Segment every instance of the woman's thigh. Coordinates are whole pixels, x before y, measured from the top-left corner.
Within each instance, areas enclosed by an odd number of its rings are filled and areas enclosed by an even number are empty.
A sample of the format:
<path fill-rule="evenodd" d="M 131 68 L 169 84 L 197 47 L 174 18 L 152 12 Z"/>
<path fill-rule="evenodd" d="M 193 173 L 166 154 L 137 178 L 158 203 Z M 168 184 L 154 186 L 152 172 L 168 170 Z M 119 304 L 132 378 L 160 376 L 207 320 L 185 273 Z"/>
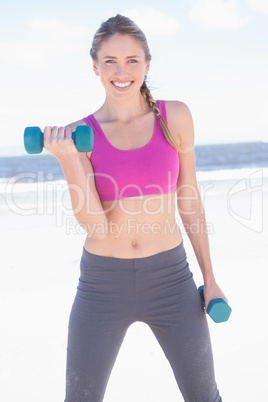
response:
<path fill-rule="evenodd" d="M 177 299 L 177 305 L 178 311 L 177 316 L 172 312 L 172 322 L 164 318 L 162 322 L 158 319 L 156 323 L 151 322 L 150 326 L 161 346 L 172 368 L 179 387 L 186 402 L 221 402 L 215 379 L 213 356 L 209 331 L 206 318 L 200 301 L 200 297 L 194 282 L 187 284 L 180 295 Z"/>
<path fill-rule="evenodd" d="M 179 387 L 186 402 L 221 402 L 215 380 L 212 350 L 210 336 L 206 317 L 204 313 L 202 302 L 187 261 L 186 255 L 182 245 L 181 247 L 171 250 L 159 264 L 141 271 L 137 282 L 136 291 L 138 296 L 138 311 L 141 320 L 149 325 L 159 342 L 170 363 Z"/>
<path fill-rule="evenodd" d="M 107 383 L 125 334 L 129 326 L 135 318 L 133 314 L 133 282 L 131 276 L 131 271 L 122 272 L 121 270 L 95 266 L 85 263 L 82 257 L 81 266 L 81 274 L 75 299 L 71 311 L 69 323 L 67 354 L 66 385 L 66 402 L 88 401 L 101 402 L 103 399 Z"/>

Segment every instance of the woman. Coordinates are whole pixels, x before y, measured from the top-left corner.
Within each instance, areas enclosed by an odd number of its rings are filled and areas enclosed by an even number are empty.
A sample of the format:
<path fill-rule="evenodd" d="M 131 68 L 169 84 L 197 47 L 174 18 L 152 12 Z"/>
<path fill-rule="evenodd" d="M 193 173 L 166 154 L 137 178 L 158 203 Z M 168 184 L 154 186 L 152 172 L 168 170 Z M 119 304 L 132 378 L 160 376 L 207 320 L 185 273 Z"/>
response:
<path fill-rule="evenodd" d="M 67 355 L 67 371 L 66 402 L 102 401 L 112 368 L 127 329 L 134 321 L 141 321 L 149 325 L 164 351 L 171 365 L 177 382 L 185 401 L 194 402 L 221 402 L 214 376 L 213 360 L 208 329 L 202 303 L 187 262 L 180 231 L 175 219 L 176 202 L 184 226 L 192 244 L 204 278 L 206 307 L 210 300 L 219 297 L 226 299 L 216 282 L 213 274 L 205 225 L 205 217 L 196 181 L 193 125 L 190 112 L 185 104 L 175 101 L 154 101 L 146 84 L 146 77 L 149 71 L 151 57 L 145 36 L 133 22 L 125 17 L 118 15 L 103 23 L 94 36 L 91 51 L 94 72 L 100 78 L 106 93 L 105 103 L 95 113 L 67 127 L 46 127 L 44 131 L 45 148 L 59 160 L 69 186 L 74 213 L 79 223 L 88 232 L 81 260 L 81 275 L 70 318 Z M 94 133 L 94 147 L 91 153 L 78 153 L 71 138 L 71 133 L 77 125 L 91 125 Z"/>

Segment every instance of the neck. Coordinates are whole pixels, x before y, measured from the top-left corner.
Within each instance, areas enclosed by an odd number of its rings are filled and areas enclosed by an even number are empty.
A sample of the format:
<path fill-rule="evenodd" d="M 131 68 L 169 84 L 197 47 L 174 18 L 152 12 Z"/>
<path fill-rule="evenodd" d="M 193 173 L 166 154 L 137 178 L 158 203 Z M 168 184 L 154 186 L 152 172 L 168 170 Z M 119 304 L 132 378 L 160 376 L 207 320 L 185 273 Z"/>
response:
<path fill-rule="evenodd" d="M 129 122 L 138 115 L 146 113 L 150 110 L 148 104 L 140 93 L 135 99 L 131 99 L 122 101 L 118 101 L 114 99 L 107 97 L 104 103 L 100 109 L 99 108 L 99 113 L 103 116 L 105 116 L 105 120 L 118 120 L 124 122 Z"/>

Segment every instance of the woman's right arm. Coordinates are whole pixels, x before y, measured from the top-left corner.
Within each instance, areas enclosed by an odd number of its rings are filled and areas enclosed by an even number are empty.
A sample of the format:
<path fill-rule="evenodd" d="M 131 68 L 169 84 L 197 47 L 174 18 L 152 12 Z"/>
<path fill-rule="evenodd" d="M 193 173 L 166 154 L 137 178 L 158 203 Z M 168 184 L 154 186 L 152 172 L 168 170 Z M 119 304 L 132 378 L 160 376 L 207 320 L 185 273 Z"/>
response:
<path fill-rule="evenodd" d="M 84 125 L 83 121 L 71 124 L 67 127 L 45 127 L 44 132 L 44 145 L 45 149 L 57 158 L 60 164 L 68 184 L 71 201 L 74 214 L 79 224 L 85 229 L 87 233 L 96 238 L 101 239 L 105 238 L 107 233 L 107 219 L 101 203 L 96 189 L 93 168 L 90 159 L 91 153 L 82 153 L 78 152 L 71 137 L 72 133 L 75 129 L 77 125 Z"/>

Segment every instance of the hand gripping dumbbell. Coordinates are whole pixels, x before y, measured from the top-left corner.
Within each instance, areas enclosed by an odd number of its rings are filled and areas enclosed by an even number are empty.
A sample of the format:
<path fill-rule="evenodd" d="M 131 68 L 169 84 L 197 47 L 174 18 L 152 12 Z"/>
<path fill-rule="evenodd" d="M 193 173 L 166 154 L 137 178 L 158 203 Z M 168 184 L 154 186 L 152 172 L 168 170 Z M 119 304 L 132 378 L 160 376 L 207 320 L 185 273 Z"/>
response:
<path fill-rule="evenodd" d="M 217 298 L 210 301 L 207 308 L 207 312 L 214 322 L 219 323 L 227 321 L 229 318 L 232 310 L 230 306 L 227 304 L 225 300 L 221 298 Z M 203 289 L 204 291 L 204 285 L 198 288 L 199 293 L 202 299 L 203 303 L 205 303 L 204 294 Z"/>
<path fill-rule="evenodd" d="M 92 127 L 87 125 L 76 126 L 76 131 L 72 133 L 72 138 L 78 151 L 81 152 L 89 152 L 93 149 L 94 139 Z M 24 146 L 27 153 L 32 154 L 41 153 L 43 149 L 44 145 L 44 140 L 42 130 L 38 127 L 27 127 L 24 132 Z"/>

